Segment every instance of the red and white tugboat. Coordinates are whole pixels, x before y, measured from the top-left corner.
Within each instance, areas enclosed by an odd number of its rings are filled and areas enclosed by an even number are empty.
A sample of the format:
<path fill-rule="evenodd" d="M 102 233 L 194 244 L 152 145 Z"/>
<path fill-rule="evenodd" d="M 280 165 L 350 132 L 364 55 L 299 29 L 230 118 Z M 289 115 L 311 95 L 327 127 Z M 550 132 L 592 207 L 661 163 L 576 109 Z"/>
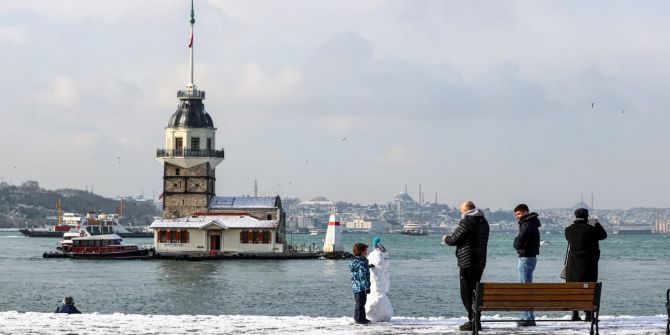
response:
<path fill-rule="evenodd" d="M 152 258 L 154 249 L 143 247 L 134 244 L 122 245 L 122 239 L 119 235 L 113 234 L 105 235 L 89 235 L 70 238 L 71 243 L 61 243 L 61 247 L 63 254 L 70 258 L 85 259 L 145 259 Z"/>

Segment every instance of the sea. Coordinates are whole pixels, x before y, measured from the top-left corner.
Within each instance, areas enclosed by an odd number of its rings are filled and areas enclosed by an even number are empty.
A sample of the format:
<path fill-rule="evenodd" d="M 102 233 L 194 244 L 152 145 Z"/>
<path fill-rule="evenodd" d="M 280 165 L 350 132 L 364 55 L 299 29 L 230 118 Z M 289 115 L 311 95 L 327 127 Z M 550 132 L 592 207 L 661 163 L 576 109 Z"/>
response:
<path fill-rule="evenodd" d="M 57 238 L 26 238 L 17 231 L 0 231 L 0 323 L 10 315 L 30 315 L 34 313 L 52 313 L 65 295 L 73 295 L 78 308 L 84 312 L 100 315 L 229 316 L 289 318 L 327 318 L 337 320 L 350 317 L 354 305 L 347 260 L 310 259 L 306 260 L 237 260 L 203 261 L 149 260 L 92 260 L 44 259 L 42 253 L 56 250 Z M 389 295 L 396 316 L 412 320 L 437 318 L 441 320 L 460 320 L 466 315 L 460 299 L 455 248 L 442 244 L 440 235 L 410 236 L 394 234 L 343 234 L 343 246 L 349 250 L 357 242 L 369 244 L 373 236 L 379 236 L 391 255 L 391 290 Z M 601 315 L 612 317 L 657 316 L 665 314 L 666 291 L 670 286 L 670 235 L 633 236 L 609 235 L 601 244 L 600 279 L 603 283 Z M 512 245 L 514 234 L 491 234 L 489 244 L 487 265 L 482 282 L 518 282 L 517 257 Z M 567 243 L 563 235 L 543 233 L 543 242 L 534 276 L 534 282 L 559 282 Z M 286 238 L 298 247 L 322 246 L 324 235 L 291 234 Z M 150 245 L 152 239 L 127 239 L 123 242 L 130 244 Z"/>
<path fill-rule="evenodd" d="M 91 312 L 149 314 L 213 314 L 337 316 L 350 315 L 353 304 L 348 261 L 316 259 L 300 260 L 234 260 L 212 261 L 138 260 L 79 260 L 42 258 L 43 252 L 54 251 L 58 238 L 25 238 L 17 231 L 2 231 L 0 238 L 0 311 L 51 312 L 65 295 L 74 296 L 80 309 Z M 458 269 L 453 247 L 443 245 L 439 235 L 413 236 L 383 234 L 379 236 L 391 255 L 391 290 L 389 294 L 396 315 L 430 317 L 464 315 L 458 287 Z M 670 286 L 670 236 L 625 236 L 611 235 L 601 243 L 600 280 L 603 284 L 601 313 L 611 315 L 654 315 L 664 313 L 665 293 Z M 490 238 L 487 265 L 482 281 L 513 282 L 518 281 L 517 258 L 512 245 L 514 234 L 492 234 Z M 543 241 L 534 278 L 535 282 L 559 282 L 567 243 L 561 234 L 542 234 Z M 324 235 L 292 235 L 287 236 L 289 241 L 299 246 L 322 245 Z M 357 242 L 370 244 L 373 234 L 343 234 L 343 246 L 349 250 Z M 146 245 L 153 243 L 151 239 L 128 239 L 124 243 Z"/>

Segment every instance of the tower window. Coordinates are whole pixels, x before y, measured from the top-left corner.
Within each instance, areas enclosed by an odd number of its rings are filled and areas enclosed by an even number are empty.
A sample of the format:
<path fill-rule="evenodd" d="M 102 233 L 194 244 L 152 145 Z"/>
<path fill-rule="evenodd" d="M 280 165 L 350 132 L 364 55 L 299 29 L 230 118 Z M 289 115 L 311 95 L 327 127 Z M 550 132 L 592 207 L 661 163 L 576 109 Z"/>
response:
<path fill-rule="evenodd" d="M 175 175 L 178 176 L 180 175 L 180 170 L 181 169 L 177 168 L 175 170 Z"/>
<path fill-rule="evenodd" d="M 195 137 L 191 138 L 191 150 L 200 150 L 200 139 L 198 137 Z"/>
<path fill-rule="evenodd" d="M 207 138 L 207 150 L 212 150 L 212 140 L 211 138 Z"/>

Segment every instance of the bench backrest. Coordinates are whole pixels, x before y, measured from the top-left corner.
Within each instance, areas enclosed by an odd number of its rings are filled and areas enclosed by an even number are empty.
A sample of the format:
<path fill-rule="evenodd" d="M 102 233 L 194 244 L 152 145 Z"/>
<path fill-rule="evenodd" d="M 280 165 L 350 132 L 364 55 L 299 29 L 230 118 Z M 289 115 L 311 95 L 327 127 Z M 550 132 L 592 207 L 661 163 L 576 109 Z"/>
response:
<path fill-rule="evenodd" d="M 577 282 L 573 283 L 479 283 L 476 292 L 476 303 L 479 311 L 504 311 L 523 310 L 546 311 L 568 311 L 572 310 L 591 311 L 598 311 L 600 303 L 601 283 L 591 282 Z"/>

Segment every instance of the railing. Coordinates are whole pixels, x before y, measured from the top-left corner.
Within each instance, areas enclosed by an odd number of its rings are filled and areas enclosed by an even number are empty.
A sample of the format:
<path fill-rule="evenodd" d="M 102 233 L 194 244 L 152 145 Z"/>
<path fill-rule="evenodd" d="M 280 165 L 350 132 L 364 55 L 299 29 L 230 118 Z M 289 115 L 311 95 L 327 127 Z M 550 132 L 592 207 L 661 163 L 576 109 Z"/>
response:
<path fill-rule="evenodd" d="M 177 94 L 178 99 L 179 98 L 187 98 L 191 97 L 196 98 L 205 99 L 205 93 L 204 91 L 194 90 L 179 90 Z"/>
<path fill-rule="evenodd" d="M 192 157 L 208 157 L 225 158 L 225 153 L 223 149 L 219 150 L 212 150 L 178 149 L 157 149 L 156 156 L 158 158 L 162 158 L 185 157 L 185 158 Z"/>

